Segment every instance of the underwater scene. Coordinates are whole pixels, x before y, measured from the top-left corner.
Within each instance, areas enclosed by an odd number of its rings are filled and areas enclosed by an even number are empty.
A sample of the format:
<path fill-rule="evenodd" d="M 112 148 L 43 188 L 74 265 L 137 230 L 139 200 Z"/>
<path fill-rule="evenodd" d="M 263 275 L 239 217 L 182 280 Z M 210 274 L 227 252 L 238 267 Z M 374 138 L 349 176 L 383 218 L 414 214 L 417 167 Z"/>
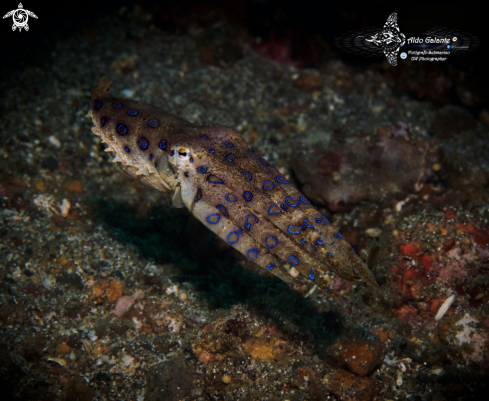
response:
<path fill-rule="evenodd" d="M 489 64 L 486 27 L 483 13 L 452 7 L 377 6 L 291 0 L 191 1 L 115 1 L 52 5 L 36 2 L 3 4 L 2 34 L 5 42 L 0 81 L 0 384 L 2 400 L 49 400 L 208 401 L 213 400 L 452 401 L 489 400 Z"/>

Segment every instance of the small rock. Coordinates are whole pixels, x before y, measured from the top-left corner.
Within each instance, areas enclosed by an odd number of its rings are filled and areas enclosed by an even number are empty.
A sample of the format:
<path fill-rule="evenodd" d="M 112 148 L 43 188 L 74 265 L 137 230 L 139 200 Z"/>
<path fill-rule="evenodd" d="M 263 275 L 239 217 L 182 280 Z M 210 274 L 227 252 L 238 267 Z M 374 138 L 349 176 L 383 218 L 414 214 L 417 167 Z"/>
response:
<path fill-rule="evenodd" d="M 372 238 L 376 238 L 380 236 L 382 234 L 382 230 L 379 228 L 370 228 L 365 231 L 365 232 L 368 236 Z"/>
<path fill-rule="evenodd" d="M 330 379 L 331 391 L 343 401 L 369 401 L 373 399 L 375 391 L 375 387 L 373 381 L 367 378 L 359 378 L 352 374 L 344 370 L 340 370 Z"/>
<path fill-rule="evenodd" d="M 223 375 L 222 379 L 223 383 L 228 384 L 230 384 L 232 380 L 230 376 L 226 374 L 224 375 Z"/>

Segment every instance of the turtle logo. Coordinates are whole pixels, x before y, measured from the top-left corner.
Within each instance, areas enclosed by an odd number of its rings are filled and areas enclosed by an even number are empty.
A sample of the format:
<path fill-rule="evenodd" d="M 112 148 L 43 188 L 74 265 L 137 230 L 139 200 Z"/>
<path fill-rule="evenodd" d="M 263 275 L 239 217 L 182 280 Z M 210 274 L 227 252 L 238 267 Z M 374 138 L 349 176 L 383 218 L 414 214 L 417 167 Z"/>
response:
<path fill-rule="evenodd" d="M 27 31 L 29 30 L 28 21 L 29 16 L 38 19 L 38 18 L 33 12 L 24 9 L 22 3 L 19 3 L 18 8 L 9 12 L 3 16 L 3 19 L 12 16 L 13 20 L 12 31 L 14 31 L 18 28 L 20 33 L 23 27 Z"/>
<path fill-rule="evenodd" d="M 404 34 L 400 32 L 397 22 L 397 13 L 392 13 L 388 18 L 382 30 L 369 38 L 365 38 L 366 41 L 373 43 L 382 49 L 389 63 L 395 67 L 397 64 L 397 57 L 400 47 L 404 45 L 406 39 Z"/>

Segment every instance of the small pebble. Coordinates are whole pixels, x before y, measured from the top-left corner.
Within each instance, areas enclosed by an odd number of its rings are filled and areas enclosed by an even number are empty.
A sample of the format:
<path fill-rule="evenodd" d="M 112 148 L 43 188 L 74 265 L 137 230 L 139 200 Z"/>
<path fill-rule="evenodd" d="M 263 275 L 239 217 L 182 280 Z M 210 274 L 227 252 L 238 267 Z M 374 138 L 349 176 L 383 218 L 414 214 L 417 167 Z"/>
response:
<path fill-rule="evenodd" d="M 435 172 L 439 172 L 441 169 L 441 164 L 437 163 L 432 166 L 432 170 Z"/>
<path fill-rule="evenodd" d="M 368 236 L 372 238 L 374 238 L 378 237 L 382 234 L 382 230 L 379 228 L 370 228 L 365 231 Z"/>
<path fill-rule="evenodd" d="M 476 301 L 481 300 L 484 296 L 486 294 L 482 293 L 479 293 L 475 298 Z"/>
<path fill-rule="evenodd" d="M 184 292 L 180 292 L 182 293 L 179 293 L 178 297 L 181 301 L 185 302 L 188 298 L 188 295 Z"/>
<path fill-rule="evenodd" d="M 289 271 L 289 273 L 293 278 L 297 278 L 299 276 L 299 272 L 296 268 L 292 267 Z"/>
<path fill-rule="evenodd" d="M 230 376 L 226 374 L 224 376 L 223 374 L 222 381 L 226 384 L 230 384 L 232 380 Z"/>

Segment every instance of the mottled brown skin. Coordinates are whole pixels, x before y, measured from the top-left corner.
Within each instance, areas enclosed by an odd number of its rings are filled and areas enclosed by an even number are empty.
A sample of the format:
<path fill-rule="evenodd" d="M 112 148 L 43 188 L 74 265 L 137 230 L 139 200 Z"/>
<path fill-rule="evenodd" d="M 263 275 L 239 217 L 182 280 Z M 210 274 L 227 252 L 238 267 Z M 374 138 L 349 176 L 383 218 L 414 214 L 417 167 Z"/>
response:
<path fill-rule="evenodd" d="M 114 154 L 114 162 L 119 162 L 128 173 L 156 189 L 174 192 L 173 203 L 176 207 L 186 207 L 204 224 L 232 246 L 276 276 L 288 281 L 291 276 L 281 261 L 291 264 L 309 280 L 332 295 L 323 276 L 328 270 L 347 280 L 364 280 L 372 287 L 378 287 L 372 274 L 344 239 L 292 184 L 259 155 L 251 150 L 237 132 L 226 126 L 197 126 L 157 108 L 137 101 L 108 97 L 110 82 L 107 78 L 102 78 L 92 91 L 92 105 L 89 115 L 96 126 L 91 130 L 107 145 L 106 151 Z"/>

